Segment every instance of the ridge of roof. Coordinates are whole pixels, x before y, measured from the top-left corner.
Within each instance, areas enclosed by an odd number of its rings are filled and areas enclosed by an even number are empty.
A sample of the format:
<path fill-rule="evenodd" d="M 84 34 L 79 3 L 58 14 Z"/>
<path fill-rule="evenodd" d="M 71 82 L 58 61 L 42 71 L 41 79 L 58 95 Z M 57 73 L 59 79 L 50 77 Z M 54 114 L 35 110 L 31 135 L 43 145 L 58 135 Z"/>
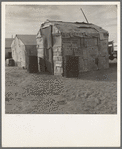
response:
<path fill-rule="evenodd" d="M 55 23 L 53 24 L 58 23 L 65 23 L 78 24 L 90 24 L 92 23 L 79 22 L 75 21 L 77 22 L 70 22 L 60 21 L 48 20 L 48 19 L 40 25 L 43 27 L 45 24 L 50 22 L 51 23 Z"/>
<path fill-rule="evenodd" d="M 93 30 L 97 30 L 95 31 L 100 33 L 101 32 L 109 32 L 105 30 L 101 27 L 91 23 L 79 22 L 69 22 L 59 21 L 47 20 L 43 23 L 42 23 L 41 27 L 42 27 L 47 23 L 52 23 L 52 24 L 57 26 L 59 30 L 65 31 L 64 32 L 69 30 L 70 31 L 75 29 L 77 28 L 81 29 L 80 28 L 84 29 L 85 28 L 89 29 L 87 28 L 91 29 L 90 28 Z M 64 25 L 65 27 L 65 28 L 63 27 Z M 68 29 L 65 29 L 66 27 Z M 72 27 L 69 27 L 70 26 Z"/>
<path fill-rule="evenodd" d="M 91 23 L 82 22 L 78 22 L 76 21 L 77 22 L 72 22 L 60 21 L 48 20 L 48 19 L 43 23 L 54 22 L 67 23 L 80 24 L 93 24 Z"/>

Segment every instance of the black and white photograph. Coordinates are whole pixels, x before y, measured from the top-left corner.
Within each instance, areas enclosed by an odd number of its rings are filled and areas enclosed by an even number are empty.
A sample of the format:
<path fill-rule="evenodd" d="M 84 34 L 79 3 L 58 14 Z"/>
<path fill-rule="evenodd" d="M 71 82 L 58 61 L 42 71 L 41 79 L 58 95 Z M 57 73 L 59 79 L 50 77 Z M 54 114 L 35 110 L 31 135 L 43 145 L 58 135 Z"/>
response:
<path fill-rule="evenodd" d="M 31 2 L 3 2 L 2 8 L 2 47 L 2 57 L 3 83 L 2 110 L 5 116 L 17 117 L 42 116 L 44 117 L 49 116 L 75 116 L 82 116 L 80 117 L 95 116 L 100 117 L 109 115 L 114 117 L 120 115 L 120 84 L 118 84 L 120 77 L 120 2 L 97 3 L 93 2 L 92 3 L 80 2 L 56 2 Z M 64 146 L 71 143 L 71 146 L 80 144 L 64 141 Z M 112 138 L 110 142 L 104 141 L 103 145 L 108 143 L 108 146 L 112 145 Z M 116 127 L 113 123 L 110 127 L 120 128 L 118 122 Z M 119 139 L 114 142 L 119 145 Z M 116 134 L 114 137 L 118 138 L 120 136 Z M 101 145 L 102 140 L 97 142 Z M 53 146 L 49 140 L 49 145 Z M 54 144 L 58 144 L 54 140 Z M 91 144 L 95 144 L 94 140 Z M 114 128 L 112 133 L 115 133 Z M 91 124 L 94 119 L 92 119 Z"/>

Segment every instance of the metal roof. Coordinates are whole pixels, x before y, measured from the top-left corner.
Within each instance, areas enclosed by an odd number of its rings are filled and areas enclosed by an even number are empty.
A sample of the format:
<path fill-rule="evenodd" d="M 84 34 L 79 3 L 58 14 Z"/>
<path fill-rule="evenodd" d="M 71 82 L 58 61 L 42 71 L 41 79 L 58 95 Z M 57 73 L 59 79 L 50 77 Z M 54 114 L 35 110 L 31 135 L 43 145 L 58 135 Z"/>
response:
<path fill-rule="evenodd" d="M 52 21 L 48 20 L 41 25 L 42 28 L 46 26 L 46 24 L 51 24 L 57 27 L 60 32 L 63 33 L 82 33 L 80 34 L 84 33 L 89 34 L 94 34 L 99 35 L 101 33 L 107 33 L 109 32 L 105 30 L 98 26 L 91 23 L 79 22 L 68 22 L 56 21 Z"/>
<path fill-rule="evenodd" d="M 36 41 L 36 35 L 18 35 L 17 33 L 17 36 L 16 34 L 17 38 L 21 40 L 24 44 L 25 45 L 36 45 L 37 44 Z"/>
<path fill-rule="evenodd" d="M 5 48 L 11 48 L 11 43 L 12 45 L 13 38 L 5 38 Z"/>

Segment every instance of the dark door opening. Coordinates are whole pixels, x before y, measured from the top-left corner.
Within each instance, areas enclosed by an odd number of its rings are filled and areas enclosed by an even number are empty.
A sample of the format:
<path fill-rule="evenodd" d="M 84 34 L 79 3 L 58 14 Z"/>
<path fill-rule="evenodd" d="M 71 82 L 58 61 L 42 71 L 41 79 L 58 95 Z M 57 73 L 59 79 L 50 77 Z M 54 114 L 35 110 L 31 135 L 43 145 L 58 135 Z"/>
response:
<path fill-rule="evenodd" d="M 79 57 L 77 56 L 66 56 L 66 63 L 65 68 L 66 66 L 65 71 L 66 69 L 65 73 L 65 76 L 68 77 L 78 77 L 79 73 Z"/>
<path fill-rule="evenodd" d="M 54 74 L 53 67 L 53 53 L 52 48 L 48 48 L 50 49 L 46 49 L 45 52 L 45 71 L 51 73 L 49 74 Z"/>
<path fill-rule="evenodd" d="M 29 56 L 28 64 L 29 62 L 28 69 L 29 73 L 37 73 L 38 71 L 38 63 L 37 56 Z"/>
<path fill-rule="evenodd" d="M 10 52 L 8 52 L 8 58 L 12 58 L 12 53 Z"/>

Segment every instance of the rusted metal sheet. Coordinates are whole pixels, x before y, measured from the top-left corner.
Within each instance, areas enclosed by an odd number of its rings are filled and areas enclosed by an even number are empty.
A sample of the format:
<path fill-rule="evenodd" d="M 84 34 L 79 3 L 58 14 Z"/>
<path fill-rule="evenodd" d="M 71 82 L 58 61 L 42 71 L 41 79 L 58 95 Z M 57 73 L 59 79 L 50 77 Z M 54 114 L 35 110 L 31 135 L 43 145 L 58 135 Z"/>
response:
<path fill-rule="evenodd" d="M 49 27 L 43 28 L 42 27 L 41 31 L 43 39 L 43 44 L 44 48 L 48 49 L 52 47 L 52 26 L 47 26 Z"/>

